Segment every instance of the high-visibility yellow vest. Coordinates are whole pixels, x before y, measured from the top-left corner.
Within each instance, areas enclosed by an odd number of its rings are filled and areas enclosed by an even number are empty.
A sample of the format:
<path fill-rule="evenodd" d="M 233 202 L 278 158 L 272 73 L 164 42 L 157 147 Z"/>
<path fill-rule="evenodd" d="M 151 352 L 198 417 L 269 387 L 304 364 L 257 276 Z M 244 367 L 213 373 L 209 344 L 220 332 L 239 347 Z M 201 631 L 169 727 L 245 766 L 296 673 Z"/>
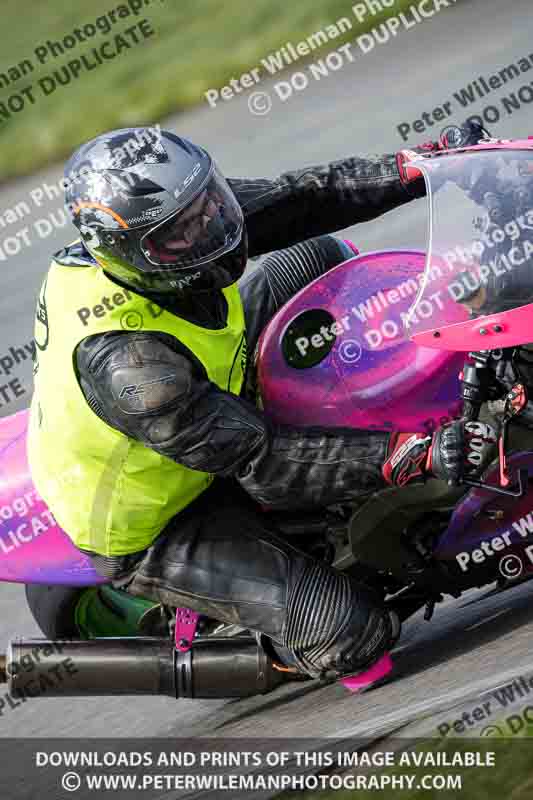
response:
<path fill-rule="evenodd" d="M 192 351 L 203 365 L 210 380 L 224 390 L 239 395 L 243 383 L 246 364 L 245 322 L 241 299 L 236 283 L 223 290 L 228 306 L 227 327 L 217 330 L 205 329 L 162 309 L 146 299 L 113 283 L 98 266 L 71 267 L 52 262 L 39 296 L 35 327 L 37 361 L 28 435 L 28 454 L 33 481 L 60 525 L 78 547 L 108 556 L 133 553 L 149 546 L 171 518 L 204 491 L 213 479 L 212 475 L 180 465 L 110 427 L 91 410 L 79 386 L 74 367 L 74 352 L 80 341 L 90 335 L 110 331 L 157 331 L 172 335 Z"/>

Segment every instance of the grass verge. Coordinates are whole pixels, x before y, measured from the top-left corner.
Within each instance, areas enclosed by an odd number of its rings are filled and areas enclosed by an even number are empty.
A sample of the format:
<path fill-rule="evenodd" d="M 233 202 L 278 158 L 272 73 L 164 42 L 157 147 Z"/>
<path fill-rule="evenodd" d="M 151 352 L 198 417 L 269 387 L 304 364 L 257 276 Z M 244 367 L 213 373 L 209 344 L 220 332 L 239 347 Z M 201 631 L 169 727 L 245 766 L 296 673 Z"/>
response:
<path fill-rule="evenodd" d="M 37 0 L 4 0 L 2 11 L 3 42 L 0 72 L 0 181 L 24 174 L 70 154 L 75 147 L 102 131 L 116 127 L 156 122 L 169 114 L 203 102 L 205 91 L 226 85 L 228 81 L 261 64 L 261 60 L 290 41 L 294 46 L 345 17 L 351 21 L 352 29 L 311 52 L 313 61 L 410 6 L 414 0 L 397 0 L 392 7 L 359 23 L 349 0 L 316 0 L 312 3 L 288 3 L 284 0 L 232 0 L 226 3 L 219 0 L 143 0 L 144 6 L 137 15 L 126 13 L 137 0 L 96 0 L 84 7 L 61 0 L 48 0 L 45 6 Z M 116 22 L 107 33 L 103 22 L 95 35 L 81 42 L 74 33 L 75 45 L 53 58 L 47 42 L 60 43 L 76 29 L 81 29 L 114 11 Z M 62 71 L 69 63 L 85 56 L 88 64 L 97 62 L 93 50 L 109 40 L 108 54 L 116 51 L 115 34 L 120 34 L 131 45 L 114 57 L 90 68 L 82 67 L 75 79 Z M 125 30 L 145 19 L 152 33 L 147 38 L 136 28 L 137 45 Z M 11 80 L 17 68 L 21 78 Z M 261 66 L 261 79 L 269 73 Z M 45 95 L 40 80 L 50 93 Z M 23 101 L 21 111 L 13 109 Z M 17 94 L 22 100 L 10 99 Z"/>

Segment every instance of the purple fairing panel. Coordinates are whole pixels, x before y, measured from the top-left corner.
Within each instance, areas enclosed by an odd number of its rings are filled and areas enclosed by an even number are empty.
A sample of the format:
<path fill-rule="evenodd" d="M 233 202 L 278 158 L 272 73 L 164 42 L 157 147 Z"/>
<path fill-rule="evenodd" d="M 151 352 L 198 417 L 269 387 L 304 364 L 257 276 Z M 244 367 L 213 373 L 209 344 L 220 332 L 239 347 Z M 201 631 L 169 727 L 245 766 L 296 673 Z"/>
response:
<path fill-rule="evenodd" d="M 25 410 L 10 417 L 0 419 L 0 581 L 60 585 L 88 586 L 104 582 L 92 566 L 89 558 L 83 555 L 76 549 L 67 535 L 57 524 L 32 482 L 26 452 L 26 436 L 29 411 Z"/>
<path fill-rule="evenodd" d="M 451 561 L 461 566 L 464 572 L 478 564 L 485 567 L 492 564 L 497 572 L 500 564 L 504 559 L 504 576 L 510 578 L 533 571 L 533 452 L 513 453 L 508 459 L 508 466 L 511 477 L 515 480 L 519 469 L 528 471 L 528 490 L 522 498 L 518 498 L 494 493 L 484 489 L 474 488 L 457 504 L 447 529 L 441 536 L 433 555 L 438 561 Z M 499 467 L 495 464 L 485 478 L 489 484 L 499 485 Z M 483 555 L 473 556 L 474 552 L 480 549 Z M 494 538 L 502 540 L 493 548 Z M 505 559 L 510 564 L 505 568 Z M 518 568 L 518 574 L 512 574 Z M 483 550 L 482 542 L 486 543 Z"/>
<path fill-rule="evenodd" d="M 417 346 L 405 335 L 403 320 L 416 295 L 425 264 L 425 253 L 418 251 L 386 251 L 358 256 L 334 268 L 302 290 L 278 312 L 265 331 L 259 344 L 258 365 L 259 388 L 265 412 L 276 421 L 301 425 L 343 426 L 411 431 L 425 430 L 430 432 L 445 420 L 460 414 L 460 388 L 458 375 L 464 363 L 464 355 Z M 457 321 L 464 319 L 466 311 L 458 304 Z"/>

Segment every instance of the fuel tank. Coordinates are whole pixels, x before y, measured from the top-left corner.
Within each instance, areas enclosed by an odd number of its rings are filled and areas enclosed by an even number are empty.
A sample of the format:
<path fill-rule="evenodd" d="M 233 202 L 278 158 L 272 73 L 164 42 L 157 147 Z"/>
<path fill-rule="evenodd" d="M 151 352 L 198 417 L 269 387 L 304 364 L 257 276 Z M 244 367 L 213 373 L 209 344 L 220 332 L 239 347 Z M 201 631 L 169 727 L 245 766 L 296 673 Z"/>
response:
<path fill-rule="evenodd" d="M 55 584 L 87 586 L 105 582 L 93 568 L 90 560 L 76 549 L 67 535 L 59 526 L 32 482 L 26 453 L 26 437 L 29 411 L 25 410 L 0 420 L 0 581 L 28 583 Z"/>
<path fill-rule="evenodd" d="M 464 362 L 464 354 L 416 346 L 406 335 L 404 328 L 405 317 L 418 291 L 425 264 L 425 254 L 419 251 L 403 250 L 370 253 L 358 256 L 336 267 L 307 286 L 278 312 L 262 335 L 257 356 L 260 401 L 269 416 L 278 422 L 305 425 L 342 426 L 430 432 L 448 419 L 461 415 L 459 375 Z M 461 321 L 467 312 L 458 304 L 456 321 Z"/>

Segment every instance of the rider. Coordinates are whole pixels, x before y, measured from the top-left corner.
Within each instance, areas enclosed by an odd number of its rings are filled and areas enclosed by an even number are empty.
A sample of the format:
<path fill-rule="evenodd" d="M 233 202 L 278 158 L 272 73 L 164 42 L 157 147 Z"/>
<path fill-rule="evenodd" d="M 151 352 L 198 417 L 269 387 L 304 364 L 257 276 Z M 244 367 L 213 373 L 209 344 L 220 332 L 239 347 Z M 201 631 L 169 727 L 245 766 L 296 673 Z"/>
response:
<path fill-rule="evenodd" d="M 347 503 L 364 493 L 433 475 L 452 481 L 459 479 L 464 466 L 465 428 L 460 422 L 441 430 L 434 436 L 336 428 L 308 428 L 274 424 L 251 402 L 246 386 L 253 373 L 253 353 L 260 333 L 277 309 L 310 281 L 353 255 L 351 248 L 330 232 L 372 219 L 425 193 L 421 181 L 407 182 L 395 155 L 356 157 L 286 173 L 276 180 L 225 179 L 206 150 L 170 132 L 149 128 L 111 131 L 81 146 L 66 166 L 67 207 L 82 239 L 56 254 L 40 292 L 36 325 L 37 362 L 29 432 L 29 457 L 35 485 L 77 547 L 90 555 L 97 571 L 134 593 L 174 606 L 186 606 L 268 636 L 285 659 L 305 674 L 318 675 L 327 670 L 340 675 L 362 669 L 379 658 L 398 634 L 398 620 L 367 587 L 293 547 L 280 537 L 257 503 L 277 509 L 306 509 Z M 273 253 L 243 278 L 248 258 Z M 467 143 L 475 143 L 482 134 L 469 127 Z"/>

